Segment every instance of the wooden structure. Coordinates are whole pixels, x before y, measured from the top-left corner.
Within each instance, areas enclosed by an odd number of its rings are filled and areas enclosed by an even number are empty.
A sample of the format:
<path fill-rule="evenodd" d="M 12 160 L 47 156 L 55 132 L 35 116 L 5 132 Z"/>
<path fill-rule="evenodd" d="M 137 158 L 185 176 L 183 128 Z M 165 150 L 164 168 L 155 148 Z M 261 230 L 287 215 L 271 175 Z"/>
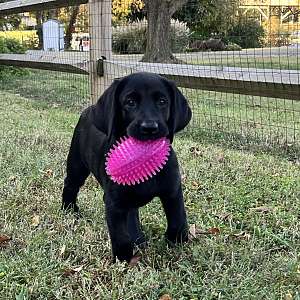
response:
<path fill-rule="evenodd" d="M 0 64 L 59 71 L 83 74 L 89 74 L 91 85 L 91 99 L 94 103 L 115 77 L 118 77 L 139 71 L 158 73 L 176 81 L 178 86 L 196 89 L 270 97 L 300 100 L 300 71 L 288 70 L 263 69 L 205 66 L 182 64 L 163 64 L 145 63 L 116 59 L 112 56 L 111 39 L 112 34 L 111 27 L 111 0 L 89 0 L 89 7 L 90 30 L 91 44 L 89 57 L 85 57 L 80 53 L 73 53 L 68 57 L 63 53 L 40 52 L 24 54 L 0 54 Z M 16 0 L 0 4 L 0 15 L 42 9 L 47 9 L 75 4 L 86 3 L 88 0 Z"/>
<path fill-rule="evenodd" d="M 245 15 L 249 11 L 257 11 L 260 16 L 260 23 L 267 25 L 265 26 L 271 25 L 272 21 L 275 23 L 282 24 L 286 21 L 287 18 L 295 14 L 300 14 L 300 0 L 242 0 L 240 7 Z M 300 25 L 299 21 L 294 23 L 295 26 L 291 26 L 292 24 L 288 24 L 292 30 L 296 30 L 297 25 Z M 292 28 L 295 27 L 296 29 Z"/>

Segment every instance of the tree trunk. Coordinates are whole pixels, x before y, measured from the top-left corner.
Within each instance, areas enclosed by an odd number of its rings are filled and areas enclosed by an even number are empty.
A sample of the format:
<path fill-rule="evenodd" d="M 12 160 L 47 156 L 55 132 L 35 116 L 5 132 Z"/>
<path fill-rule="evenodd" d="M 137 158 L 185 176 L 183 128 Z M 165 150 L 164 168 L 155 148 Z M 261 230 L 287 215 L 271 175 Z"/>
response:
<path fill-rule="evenodd" d="M 66 30 L 65 39 L 65 49 L 69 49 L 71 46 L 72 34 L 75 30 L 75 25 L 77 16 L 79 12 L 79 6 L 80 5 L 76 6 L 72 9 L 68 26 Z"/>
<path fill-rule="evenodd" d="M 181 7 L 188 0 L 175 0 L 171 1 L 167 0 L 146 0 L 147 19 L 148 23 L 147 28 L 147 38 L 146 51 L 142 61 L 147 62 L 172 63 L 177 63 L 179 62 L 172 53 L 171 46 L 171 18 L 175 11 Z"/>

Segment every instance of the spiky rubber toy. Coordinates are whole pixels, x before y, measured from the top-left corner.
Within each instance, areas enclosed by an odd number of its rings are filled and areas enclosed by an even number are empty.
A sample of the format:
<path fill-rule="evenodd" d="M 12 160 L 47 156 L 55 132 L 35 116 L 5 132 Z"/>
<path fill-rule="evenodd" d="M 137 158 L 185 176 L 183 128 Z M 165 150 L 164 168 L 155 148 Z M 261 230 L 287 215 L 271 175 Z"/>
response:
<path fill-rule="evenodd" d="M 106 171 L 113 181 L 119 184 L 128 185 L 134 185 L 143 182 L 159 172 L 167 162 L 170 151 L 170 141 L 166 138 L 160 138 L 156 140 L 141 141 L 131 137 L 122 137 L 121 142 L 117 142 L 117 145 L 114 145 L 107 155 L 106 164 Z"/>

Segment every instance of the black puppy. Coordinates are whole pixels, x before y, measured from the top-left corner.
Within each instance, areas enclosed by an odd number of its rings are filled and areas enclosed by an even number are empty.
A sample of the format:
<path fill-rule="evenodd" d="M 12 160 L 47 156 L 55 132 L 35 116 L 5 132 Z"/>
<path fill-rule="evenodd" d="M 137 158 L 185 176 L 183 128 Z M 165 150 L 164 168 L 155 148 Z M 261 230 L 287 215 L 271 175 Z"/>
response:
<path fill-rule="evenodd" d="M 121 137 L 126 135 L 141 140 L 156 139 L 162 137 L 168 137 L 172 143 L 174 134 L 184 128 L 189 122 L 191 118 L 191 111 L 185 98 L 172 82 L 160 76 L 148 73 L 137 73 L 114 81 L 101 97 L 97 103 L 87 108 L 82 114 L 74 132 L 67 161 L 67 175 L 64 183 L 62 208 L 78 211 L 76 203 L 77 193 L 90 173 L 94 175 L 104 190 L 104 199 L 106 211 L 106 216 L 112 247 L 113 256 L 121 260 L 130 261 L 133 255 L 133 248 L 134 244 L 140 245 L 146 241 L 139 221 L 138 208 L 145 205 L 157 196 L 161 199 L 166 216 L 168 225 L 166 233 L 166 239 L 172 243 L 187 241 L 188 233 L 186 215 L 184 206 L 178 162 L 175 153 L 172 149 L 167 163 L 159 173 L 143 183 L 132 186 L 119 185 L 110 180 L 105 171 L 105 160 L 106 154 L 114 143 Z"/>

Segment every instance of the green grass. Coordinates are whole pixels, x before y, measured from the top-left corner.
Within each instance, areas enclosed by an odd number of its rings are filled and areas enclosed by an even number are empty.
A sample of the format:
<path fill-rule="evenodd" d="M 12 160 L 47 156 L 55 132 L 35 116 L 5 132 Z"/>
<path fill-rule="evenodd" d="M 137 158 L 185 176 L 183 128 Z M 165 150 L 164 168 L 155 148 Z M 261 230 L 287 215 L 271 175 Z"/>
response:
<path fill-rule="evenodd" d="M 203 65 L 217 66 L 240 67 L 248 68 L 269 69 L 296 70 L 300 70 L 300 64 L 299 57 L 296 56 L 286 57 L 281 56 L 273 57 L 268 56 L 264 57 L 247 57 L 239 56 L 233 57 L 231 53 L 229 52 L 227 57 L 225 56 L 221 58 L 218 57 L 214 58 L 208 58 L 204 56 L 203 57 L 199 56 L 197 60 L 194 59 L 190 61 L 186 61 L 189 63 Z"/>
<path fill-rule="evenodd" d="M 44 93 L 28 83 L 35 78 L 31 77 L 6 85 L 2 84 L 0 116 L 0 199 L 0 234 L 11 237 L 10 241 L 0 244 L 0 299 L 157 299 L 165 293 L 176 299 L 299 299 L 300 269 L 299 199 L 300 189 L 299 152 L 288 153 L 277 150 L 267 152 L 251 146 L 236 148 L 228 142 L 215 139 L 198 131 L 181 135 L 176 139 L 175 146 L 182 169 L 184 195 L 190 224 L 194 224 L 204 232 L 212 228 L 219 228 L 220 234 L 201 234 L 192 243 L 169 249 L 163 239 L 165 220 L 158 198 L 141 210 L 141 218 L 146 234 L 150 239 L 150 245 L 142 254 L 142 258 L 136 267 L 129 267 L 125 264 L 111 262 L 109 239 L 105 224 L 101 190 L 92 176 L 81 190 L 79 201 L 83 217 L 78 219 L 71 215 L 65 215 L 60 211 L 61 191 L 63 183 L 66 157 L 73 129 L 78 119 L 78 108 L 85 104 L 75 99 L 73 104 L 66 85 L 64 90 L 49 92 L 56 87 L 45 81 Z M 203 125 L 200 112 L 195 118 Z M 211 116 L 215 111 L 212 105 Z"/>

